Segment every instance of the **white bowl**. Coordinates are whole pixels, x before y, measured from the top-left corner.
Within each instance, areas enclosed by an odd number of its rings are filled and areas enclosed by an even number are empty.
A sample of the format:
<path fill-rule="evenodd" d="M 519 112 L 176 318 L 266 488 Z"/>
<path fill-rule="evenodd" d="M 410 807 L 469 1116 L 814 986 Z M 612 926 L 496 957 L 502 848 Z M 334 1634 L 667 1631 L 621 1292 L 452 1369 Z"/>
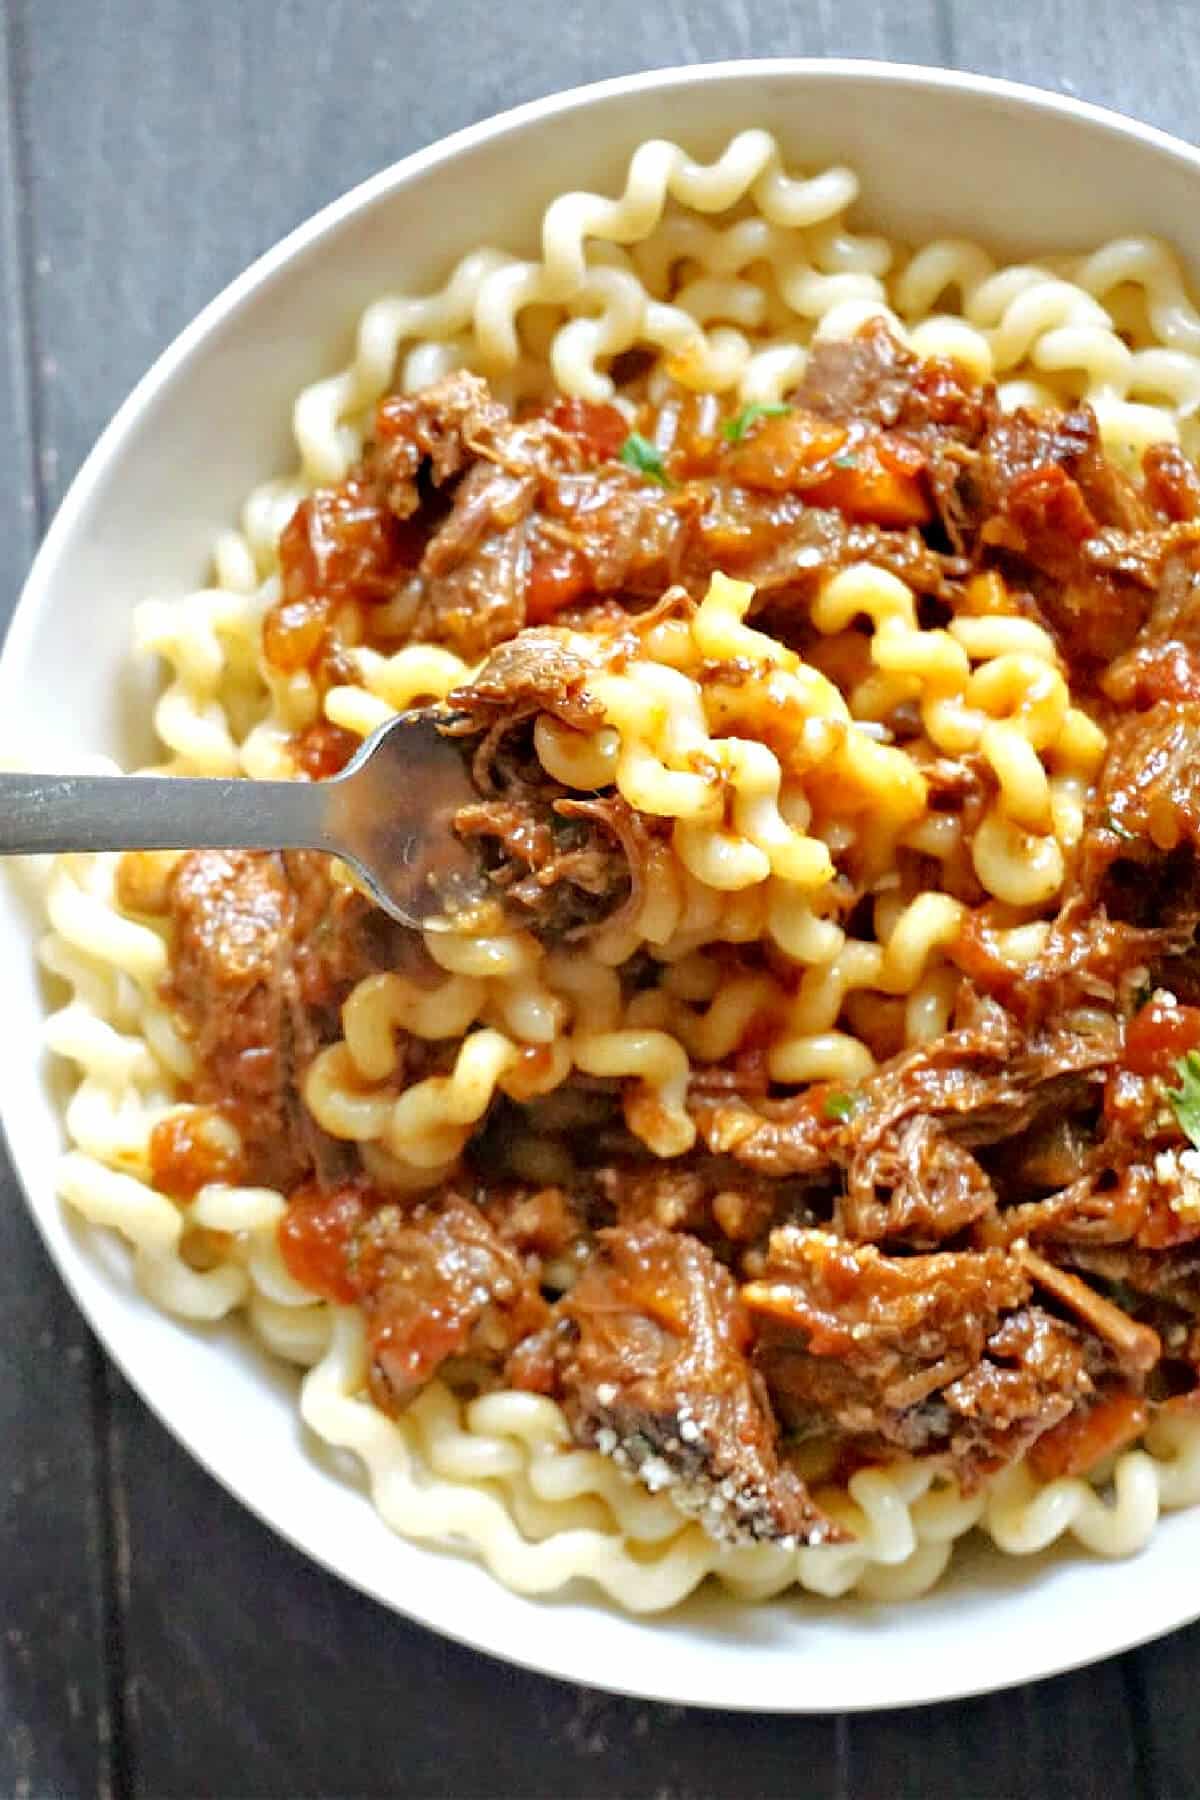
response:
<path fill-rule="evenodd" d="M 618 190 L 630 151 L 647 136 L 670 136 L 706 158 L 746 125 L 769 127 L 794 165 L 849 161 L 863 176 L 862 218 L 899 236 L 976 235 L 1009 255 L 1092 246 L 1127 231 L 1163 234 L 1200 270 L 1200 154 L 1164 134 L 1076 102 L 978 77 L 867 63 L 780 61 L 691 68 L 604 83 L 525 106 L 401 162 L 318 214 L 231 285 L 168 350 L 118 413 L 72 487 L 35 562 L 0 662 L 0 710 L 6 741 L 50 768 L 87 749 L 135 757 L 147 750 L 149 675 L 130 665 L 129 609 L 147 593 L 181 593 L 202 583 L 212 540 L 257 480 L 290 466 L 290 404 L 303 384 L 345 362 L 361 307 L 388 288 L 432 285 L 466 247 L 489 241 L 528 251 L 546 202 L 569 187 Z M 31 955 L 35 922 L 17 881 L 0 892 L 0 961 L 9 1039 L 31 1049 L 5 1066 L 2 1122 L 34 1215 L 60 1271 L 107 1349 L 149 1405 L 216 1477 L 281 1534 L 359 1588 L 445 1634 L 519 1663 L 604 1688 L 677 1702 L 765 1711 L 836 1711 L 936 1701 L 1039 1677 L 1119 1651 L 1200 1615 L 1200 1511 L 1163 1518 L 1148 1548 L 1129 1562 L 1103 1563 L 1074 1548 L 1021 1563 L 981 1547 L 958 1554 L 950 1577 L 926 1598 L 894 1608 L 798 1597 L 753 1608 L 707 1591 L 667 1618 L 632 1620 L 586 1595 L 549 1603 L 518 1598 L 472 1563 L 391 1536 L 358 1486 L 316 1454 L 301 1431 L 291 1379 L 233 1329 L 189 1331 L 138 1297 L 116 1244 L 69 1221 L 53 1194 L 52 1168 L 63 1143 L 59 1096 L 37 1045 L 45 1006 Z"/>

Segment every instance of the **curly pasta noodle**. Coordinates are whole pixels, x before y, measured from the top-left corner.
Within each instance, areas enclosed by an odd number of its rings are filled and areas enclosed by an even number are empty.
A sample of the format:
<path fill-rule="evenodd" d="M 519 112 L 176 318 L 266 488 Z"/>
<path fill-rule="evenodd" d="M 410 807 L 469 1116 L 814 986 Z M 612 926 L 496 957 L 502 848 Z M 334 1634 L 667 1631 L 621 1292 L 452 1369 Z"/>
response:
<path fill-rule="evenodd" d="M 1072 703 L 1052 640 L 1037 625 L 985 603 L 943 629 L 922 627 L 907 585 L 865 562 L 823 583 L 811 619 L 831 645 L 858 619 L 869 624 L 868 664 L 846 695 L 823 669 L 746 624 L 751 589 L 719 577 L 691 616 L 660 619 L 616 670 L 583 632 L 573 639 L 603 721 L 587 734 L 542 715 L 535 746 L 548 773 L 579 791 L 613 783 L 634 808 L 669 823 L 670 843 L 655 841 L 637 919 L 601 931 L 586 955 L 547 953 L 526 934 L 427 945 L 444 978 L 432 989 L 385 971 L 359 983 L 343 1011 L 343 1035 L 310 1065 L 304 1099 L 324 1130 L 360 1145 L 369 1172 L 402 1192 L 436 1187 L 499 1090 L 523 1100 L 553 1091 L 573 1070 L 622 1080 L 628 1125 L 661 1157 L 686 1152 L 696 1133 L 684 1102 L 692 1068 L 728 1057 L 752 1030 L 769 1029 L 769 1075 L 778 1082 L 857 1081 L 876 1065 L 869 1044 L 846 1027 L 863 1003 L 895 1010 L 903 1043 L 946 1030 L 955 984 L 943 954 L 961 925 L 959 901 L 886 888 L 898 846 L 944 862 L 962 852 L 959 820 L 930 811 L 923 776 L 880 726 L 897 703 L 915 706 L 930 747 L 950 755 L 977 753 L 991 774 L 991 800 L 969 848 L 983 888 L 1012 910 L 1006 951 L 1014 965 L 1037 955 L 1046 927 L 1027 915 L 1057 894 L 1105 737 Z M 859 184 L 846 167 L 797 178 L 767 131 L 745 130 L 710 165 L 658 140 L 636 149 L 621 195 L 564 194 L 545 213 L 539 256 L 473 249 L 434 293 L 385 295 L 363 313 L 352 363 L 303 391 L 294 408 L 298 469 L 257 489 L 215 548 L 213 585 L 179 600 L 147 600 L 135 612 L 135 642 L 168 670 L 154 717 L 167 772 L 260 777 L 295 773 L 288 738 L 321 717 L 359 737 L 410 704 L 448 696 L 472 671 L 447 649 L 414 643 L 388 656 L 350 642 L 344 678 L 321 699 L 309 677 L 267 671 L 260 653 L 263 616 L 279 596 L 277 539 L 299 500 L 317 484 L 341 480 L 359 455 L 376 401 L 463 366 L 487 375 L 501 397 L 613 398 L 612 360 L 632 347 L 653 351 L 660 380 L 758 405 L 776 403 L 802 376 L 811 345 L 879 316 L 919 355 L 952 355 L 1014 403 L 1088 401 L 1110 454 L 1132 466 L 1152 441 L 1200 451 L 1200 322 L 1169 247 L 1140 237 L 1026 266 L 999 267 L 978 243 L 942 239 L 907 251 L 846 224 Z M 576 1448 L 553 1402 L 513 1391 L 464 1401 L 435 1381 L 396 1422 L 366 1400 L 362 1317 L 316 1299 L 287 1273 L 275 1234 L 286 1201 L 268 1189 L 209 1185 L 184 1209 L 152 1186 L 149 1131 L 177 1111 L 193 1058 L 159 995 L 168 949 L 162 929 L 118 905 L 113 857 L 61 857 L 43 868 L 49 930 L 40 959 L 69 996 L 47 1022 L 47 1044 L 74 1069 L 59 1193 L 81 1215 L 130 1242 L 137 1281 L 154 1302 L 188 1320 L 217 1320 L 241 1309 L 270 1350 L 304 1368 L 302 1415 L 320 1439 L 358 1454 L 385 1520 L 407 1537 L 466 1545 L 517 1592 L 547 1594 L 583 1577 L 633 1612 L 670 1607 L 712 1573 L 742 1600 L 763 1600 L 797 1584 L 818 1594 L 900 1599 L 925 1591 L 942 1573 L 958 1537 L 978 1526 L 1009 1554 L 1030 1554 L 1067 1535 L 1102 1555 L 1124 1554 L 1146 1540 L 1160 1511 L 1200 1501 L 1200 1428 L 1165 1416 L 1097 1482 L 1038 1480 L 1020 1464 L 969 1498 L 916 1463 L 863 1471 L 820 1503 L 855 1534 L 850 1545 L 812 1549 L 722 1547 L 595 1452 Z M 838 855 L 869 837 L 880 872 L 873 939 L 848 936 L 831 901 Z M 397 1089 L 397 1034 L 459 1045 L 446 1070 Z M 763 939 L 794 972 L 722 976 L 717 949 Z M 659 986 L 624 999 L 616 969 L 644 945 L 661 966 Z"/>

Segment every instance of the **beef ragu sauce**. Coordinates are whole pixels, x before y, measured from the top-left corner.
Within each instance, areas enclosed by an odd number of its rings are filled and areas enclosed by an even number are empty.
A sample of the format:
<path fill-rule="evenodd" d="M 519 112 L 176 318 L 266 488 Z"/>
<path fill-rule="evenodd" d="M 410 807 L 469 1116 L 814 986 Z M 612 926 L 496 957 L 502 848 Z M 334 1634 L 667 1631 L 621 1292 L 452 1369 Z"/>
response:
<path fill-rule="evenodd" d="M 303 859 L 184 857 L 165 893 L 174 946 L 168 999 L 198 1058 L 192 1096 L 237 1121 L 244 1145 L 239 1179 L 277 1182 L 291 1195 L 279 1240 L 289 1270 L 311 1291 L 364 1312 L 373 1399 L 397 1414 L 432 1374 L 554 1395 L 578 1437 L 671 1496 L 720 1537 L 824 1542 L 840 1534 L 799 1471 L 841 1472 L 901 1455 L 928 1457 L 967 1487 L 1026 1453 L 1040 1477 L 1087 1472 L 1137 1436 L 1158 1407 L 1193 1407 L 1200 1392 L 1200 1072 L 1185 1061 L 1200 1045 L 1200 885 L 1200 478 L 1176 449 L 1155 446 L 1136 480 L 1108 461 L 1091 412 L 1008 414 L 952 364 L 918 364 L 877 325 L 847 343 L 820 345 L 786 406 L 743 410 L 628 376 L 619 407 L 562 399 L 514 418 L 476 377 L 452 375 L 421 395 L 384 398 L 363 460 L 346 482 L 305 499 L 282 537 L 280 599 L 265 623 L 264 654 L 282 672 L 309 671 L 320 690 L 345 676 L 347 648 L 439 642 L 482 668 L 452 700 L 500 809 L 485 824 L 529 891 L 532 928 L 571 945 L 632 901 L 652 865 L 657 827 L 608 794 L 571 809 L 533 766 L 531 716 L 586 705 L 578 668 L 548 622 L 612 630 L 678 585 L 685 606 L 717 569 L 754 583 L 759 621 L 847 684 L 862 672 L 853 633 L 823 643 L 807 623 L 819 579 L 849 562 L 870 559 L 908 582 L 928 623 L 1005 610 L 1052 633 L 1079 704 L 1104 724 L 1110 746 L 1045 944 L 1017 978 L 999 949 L 1003 918 L 965 861 L 936 864 L 902 851 L 907 882 L 947 888 L 968 910 L 948 957 L 959 983 L 946 1034 L 904 1049 L 897 1002 L 848 1000 L 844 1022 L 870 1042 L 880 1066 L 854 1089 L 777 1087 L 752 1036 L 721 1063 L 694 1062 L 689 1098 L 698 1147 L 670 1163 L 654 1159 L 624 1126 L 617 1083 L 576 1074 L 544 1100 L 495 1102 L 444 1187 L 415 1201 L 371 1185 L 355 1147 L 322 1139 L 298 1096 L 307 1061 L 338 1034 L 338 1009 L 354 980 L 374 968 L 436 978 L 406 934 L 379 927 Z M 229 1178 L 210 1130 L 167 1126 L 156 1137 L 155 1170 L 183 1205 L 203 1180 Z M 927 767 L 932 808 L 979 821 L 995 779 L 978 758 Z M 321 724 L 294 740 L 297 771 L 317 779 L 339 768 L 352 742 Z M 456 1046 L 420 1044 L 399 1033 L 395 1090 L 451 1060 Z M 715 951 L 728 974 L 796 970 L 758 943 Z M 658 965 L 642 952 L 619 972 L 627 996 L 656 981 Z M 849 924 L 863 896 L 845 876 L 840 917 Z M 530 1142 L 557 1180 L 528 1180 Z"/>

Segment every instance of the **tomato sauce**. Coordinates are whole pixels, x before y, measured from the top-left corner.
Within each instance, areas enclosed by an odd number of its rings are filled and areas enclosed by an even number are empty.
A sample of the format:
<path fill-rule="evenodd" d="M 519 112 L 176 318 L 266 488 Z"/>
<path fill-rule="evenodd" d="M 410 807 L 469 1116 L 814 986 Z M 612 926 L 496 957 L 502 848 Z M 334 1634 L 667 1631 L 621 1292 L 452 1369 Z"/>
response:
<path fill-rule="evenodd" d="M 314 1182 L 293 1192 L 278 1227 L 278 1239 L 283 1260 L 294 1279 L 315 1294 L 340 1304 L 349 1304 L 359 1295 L 352 1265 L 351 1249 L 355 1236 L 372 1208 L 365 1185 L 355 1182 L 324 1191 Z"/>
<path fill-rule="evenodd" d="M 1154 997 L 1127 1023 L 1125 1037 L 1124 1066 L 1133 1073 L 1146 1076 L 1174 1076 L 1178 1059 L 1200 1045 L 1200 1008 L 1163 1002 Z"/>
<path fill-rule="evenodd" d="M 235 1183 L 243 1177 L 243 1167 L 234 1132 L 216 1108 L 201 1107 L 186 1113 L 173 1114 L 158 1122 L 150 1132 L 149 1155 L 152 1182 L 159 1190 L 182 1202 L 190 1201 L 205 1186 L 211 1183 Z"/>

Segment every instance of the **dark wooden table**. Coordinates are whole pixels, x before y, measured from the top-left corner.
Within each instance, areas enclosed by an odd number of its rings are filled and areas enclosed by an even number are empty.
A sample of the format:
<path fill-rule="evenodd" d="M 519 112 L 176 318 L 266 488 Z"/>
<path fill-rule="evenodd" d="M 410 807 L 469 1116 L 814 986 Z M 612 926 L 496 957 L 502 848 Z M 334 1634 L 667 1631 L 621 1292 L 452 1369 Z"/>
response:
<path fill-rule="evenodd" d="M 650 1796 L 963 1797 L 1186 1796 L 1200 1791 L 1200 1627 L 1090 1671 L 988 1699 L 914 1713 L 843 1719 L 752 1719 L 633 1704 L 517 1672 L 440 1641 L 340 1586 L 279 1542 L 190 1462 L 103 1360 L 37 1242 L 7 1168 L 0 1197 L 0 1487 L 0 1796 L 121 1796 Z M 1106 103 L 1187 136 L 1196 134 L 1200 10 L 1189 0 L 626 0 L 586 10 L 553 0 L 5 0 L 0 20 L 5 106 L 0 145 L 0 308 L 5 326 L 0 401 L 11 451 L 0 493 L 0 592 L 11 605 L 40 534 L 97 433 L 148 362 L 230 277 L 312 210 L 396 157 L 519 100 L 590 79 L 659 65 L 756 54 L 842 54 L 941 64 L 1007 75 Z"/>

